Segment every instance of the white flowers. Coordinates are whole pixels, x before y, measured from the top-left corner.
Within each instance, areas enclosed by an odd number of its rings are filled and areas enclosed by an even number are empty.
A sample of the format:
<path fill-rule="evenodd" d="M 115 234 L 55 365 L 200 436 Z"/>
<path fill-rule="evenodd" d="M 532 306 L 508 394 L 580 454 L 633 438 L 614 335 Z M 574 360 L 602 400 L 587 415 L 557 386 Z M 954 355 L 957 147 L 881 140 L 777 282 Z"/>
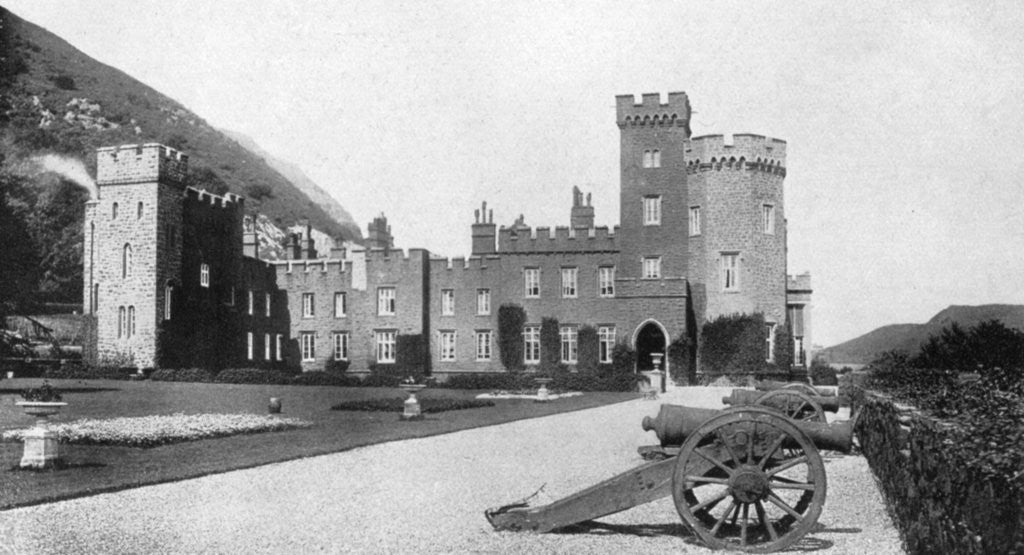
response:
<path fill-rule="evenodd" d="M 119 418 L 99 420 L 83 419 L 61 424 L 51 424 L 50 429 L 57 433 L 61 442 L 76 444 L 119 445 L 131 447 L 151 447 L 172 443 L 247 433 L 274 431 L 311 426 L 311 423 L 298 419 L 249 414 L 201 414 L 195 415 L 176 414 L 170 415 Z M 6 441 L 21 441 L 28 429 L 6 431 L 1 438 Z"/>

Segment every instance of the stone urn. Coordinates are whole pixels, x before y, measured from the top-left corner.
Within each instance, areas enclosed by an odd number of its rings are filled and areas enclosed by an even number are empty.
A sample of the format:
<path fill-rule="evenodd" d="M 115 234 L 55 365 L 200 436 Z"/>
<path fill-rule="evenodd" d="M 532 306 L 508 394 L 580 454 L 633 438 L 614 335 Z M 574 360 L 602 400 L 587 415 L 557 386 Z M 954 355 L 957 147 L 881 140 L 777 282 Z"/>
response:
<path fill-rule="evenodd" d="M 58 435 L 48 428 L 48 418 L 53 415 L 58 414 L 67 403 L 50 401 L 23 401 L 15 403 L 27 414 L 36 418 L 35 427 L 27 431 L 24 436 L 24 449 L 20 467 L 25 468 L 44 469 L 58 466 L 63 460 Z"/>
<path fill-rule="evenodd" d="M 416 397 L 416 393 L 426 388 L 426 384 L 403 383 L 398 386 L 403 390 L 408 393 L 409 397 L 405 400 L 403 412 L 400 418 L 402 420 L 421 420 L 423 417 L 420 405 Z"/>
<path fill-rule="evenodd" d="M 536 402 L 550 402 L 550 393 L 546 385 L 553 381 L 553 378 L 547 377 L 540 377 L 535 379 L 539 386 Z"/>
<path fill-rule="evenodd" d="M 651 358 L 654 369 L 651 373 L 659 383 L 657 384 L 652 383 L 652 385 L 659 389 L 661 393 L 666 393 L 666 385 L 665 372 L 661 368 L 664 356 L 664 353 L 652 353 Z"/>

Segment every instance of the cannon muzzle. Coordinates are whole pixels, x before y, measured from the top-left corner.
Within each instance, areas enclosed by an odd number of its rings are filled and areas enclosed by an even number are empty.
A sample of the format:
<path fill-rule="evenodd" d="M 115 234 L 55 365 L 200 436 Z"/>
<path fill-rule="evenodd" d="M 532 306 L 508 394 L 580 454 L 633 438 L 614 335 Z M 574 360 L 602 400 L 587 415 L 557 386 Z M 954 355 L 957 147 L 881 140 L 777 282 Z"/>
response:
<path fill-rule="evenodd" d="M 642 422 L 642 428 L 646 431 L 654 431 L 662 446 L 679 446 L 705 422 L 722 413 L 723 410 L 686 407 L 678 405 L 662 404 L 657 418 L 645 417 Z M 809 437 L 819 449 L 849 452 L 852 446 L 853 427 L 851 423 L 847 421 L 829 424 L 803 421 L 794 421 L 795 425 Z"/>
<path fill-rule="evenodd" d="M 757 401 L 767 393 L 763 391 L 755 391 L 740 389 L 733 389 L 731 395 L 722 398 L 722 402 L 727 405 L 738 406 L 760 404 L 781 410 L 787 410 L 793 404 L 784 397 L 776 397 L 759 402 Z M 836 413 L 839 408 L 838 396 L 807 396 L 812 400 L 818 403 L 824 411 L 829 412 Z"/>
<path fill-rule="evenodd" d="M 835 392 L 831 389 L 827 388 L 815 387 L 805 383 L 799 382 L 783 382 L 766 380 L 756 381 L 754 385 L 755 389 L 759 391 L 771 391 L 779 389 L 788 389 L 792 388 L 813 396 L 835 396 Z"/>

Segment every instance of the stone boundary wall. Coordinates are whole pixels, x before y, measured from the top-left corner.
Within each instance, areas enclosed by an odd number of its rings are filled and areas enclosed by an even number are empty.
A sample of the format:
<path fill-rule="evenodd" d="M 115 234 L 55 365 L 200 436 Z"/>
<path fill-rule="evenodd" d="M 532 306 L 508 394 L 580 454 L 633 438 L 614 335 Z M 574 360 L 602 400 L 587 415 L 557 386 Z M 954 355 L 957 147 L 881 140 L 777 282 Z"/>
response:
<path fill-rule="evenodd" d="M 950 449 L 964 432 L 954 424 L 923 414 L 913 407 L 901 404 L 880 393 L 853 386 L 851 392 L 856 418 L 855 432 L 886 502 L 889 512 L 903 539 L 906 551 L 911 554 L 955 553 L 968 554 L 997 554 L 1024 553 L 1024 477 L 1020 473 L 1016 478 L 985 476 L 980 469 L 968 464 Z"/>

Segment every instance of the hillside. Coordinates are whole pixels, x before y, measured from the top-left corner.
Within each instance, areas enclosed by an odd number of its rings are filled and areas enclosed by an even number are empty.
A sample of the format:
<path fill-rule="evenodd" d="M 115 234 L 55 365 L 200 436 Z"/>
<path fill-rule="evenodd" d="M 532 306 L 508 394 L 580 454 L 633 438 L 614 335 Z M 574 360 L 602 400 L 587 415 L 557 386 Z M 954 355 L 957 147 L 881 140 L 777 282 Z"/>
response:
<path fill-rule="evenodd" d="M 891 350 L 901 350 L 911 355 L 915 354 L 930 335 L 937 334 L 945 327 L 955 322 L 965 329 L 984 321 L 995 319 L 1002 322 L 1009 327 L 1024 330 L 1024 305 L 994 305 L 966 306 L 953 305 L 939 312 L 924 324 L 897 324 L 884 326 L 851 340 L 822 350 L 819 354 L 828 362 L 841 363 L 862 364 L 870 362 L 879 354 Z"/>

